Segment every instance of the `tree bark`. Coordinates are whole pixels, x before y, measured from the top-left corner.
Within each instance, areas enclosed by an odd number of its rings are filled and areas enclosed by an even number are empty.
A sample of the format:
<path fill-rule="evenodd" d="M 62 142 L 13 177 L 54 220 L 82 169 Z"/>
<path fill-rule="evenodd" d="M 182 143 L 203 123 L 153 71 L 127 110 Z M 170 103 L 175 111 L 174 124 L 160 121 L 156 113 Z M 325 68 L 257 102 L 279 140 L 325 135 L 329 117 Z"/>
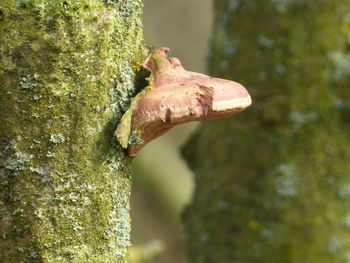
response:
<path fill-rule="evenodd" d="M 211 75 L 235 80 L 244 84 L 251 93 L 254 102 L 251 108 L 230 119 L 207 122 L 185 147 L 183 152 L 196 175 L 196 189 L 192 202 L 187 208 L 183 216 L 189 251 L 190 262 L 230 262 L 309 263 L 350 262 L 350 221 L 349 134 L 349 102 L 350 56 L 348 50 L 350 27 L 350 0 L 297 1 L 257 0 L 248 1 L 240 0 L 235 1 L 215 0 L 216 15 L 209 61 L 209 70 Z"/>
<path fill-rule="evenodd" d="M 114 139 L 113 132 L 123 112 L 127 109 L 130 97 L 135 96 L 135 62 L 142 60 L 144 47 L 141 18 L 142 0 L 80 0 L 76 1 L 24 0 L 0 0 L 0 225 L 0 262 L 12 263 L 80 263 L 127 262 L 127 249 L 130 245 L 129 197 L 130 193 L 130 161 Z"/>

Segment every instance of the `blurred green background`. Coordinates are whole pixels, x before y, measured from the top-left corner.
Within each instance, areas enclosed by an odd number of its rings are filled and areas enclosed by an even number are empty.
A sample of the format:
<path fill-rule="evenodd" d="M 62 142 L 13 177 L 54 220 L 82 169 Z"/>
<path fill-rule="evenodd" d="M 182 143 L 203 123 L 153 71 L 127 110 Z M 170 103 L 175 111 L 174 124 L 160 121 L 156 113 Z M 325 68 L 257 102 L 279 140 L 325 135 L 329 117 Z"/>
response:
<path fill-rule="evenodd" d="M 133 179 L 133 190 L 131 207 L 132 225 L 132 243 L 136 246 L 147 244 L 157 246 L 152 240 L 159 240 L 164 243 L 165 249 L 158 258 L 152 261 L 158 263 L 180 263 L 185 262 L 185 249 L 182 243 L 180 219 L 182 209 L 191 196 L 193 186 L 192 175 L 179 153 L 179 148 L 182 144 L 198 126 L 197 122 L 176 126 L 171 131 L 148 144 L 133 161 L 134 174 Z M 144 0 L 144 32 L 147 45 L 156 48 L 163 46 L 171 48 L 170 56 L 178 57 L 187 70 L 205 73 L 205 67 L 212 20 L 212 2 L 208 0 Z"/>

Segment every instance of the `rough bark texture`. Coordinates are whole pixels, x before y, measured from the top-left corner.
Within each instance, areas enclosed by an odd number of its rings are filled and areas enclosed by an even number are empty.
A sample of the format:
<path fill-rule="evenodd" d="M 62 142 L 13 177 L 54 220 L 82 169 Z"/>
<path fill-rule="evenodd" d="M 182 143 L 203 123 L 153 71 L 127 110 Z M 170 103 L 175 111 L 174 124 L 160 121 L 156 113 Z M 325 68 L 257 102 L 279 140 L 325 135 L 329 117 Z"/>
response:
<path fill-rule="evenodd" d="M 142 5 L 140 0 L 54 0 L 0 0 L 0 219 L 0 262 L 14 263 L 81 263 L 125 262 L 130 241 L 129 199 L 130 189 L 130 161 L 113 137 L 113 132 L 119 119 L 128 106 L 130 97 L 135 93 L 134 80 L 135 70 L 134 63 L 141 60 L 143 44 L 142 25 L 140 18 Z"/>
<path fill-rule="evenodd" d="M 253 98 L 253 105 L 246 111 L 226 120 L 212 121 L 205 124 L 184 149 L 184 154 L 196 175 L 196 188 L 192 203 L 184 213 L 185 232 L 187 237 L 190 262 L 291 263 L 350 263 L 350 157 L 349 116 L 350 94 L 349 90 L 350 68 L 350 56 L 348 52 L 350 25 L 350 1 L 340 0 L 301 1 L 253 0 L 215 0 L 216 17 L 209 61 L 210 75 L 236 80 L 246 86 Z"/>

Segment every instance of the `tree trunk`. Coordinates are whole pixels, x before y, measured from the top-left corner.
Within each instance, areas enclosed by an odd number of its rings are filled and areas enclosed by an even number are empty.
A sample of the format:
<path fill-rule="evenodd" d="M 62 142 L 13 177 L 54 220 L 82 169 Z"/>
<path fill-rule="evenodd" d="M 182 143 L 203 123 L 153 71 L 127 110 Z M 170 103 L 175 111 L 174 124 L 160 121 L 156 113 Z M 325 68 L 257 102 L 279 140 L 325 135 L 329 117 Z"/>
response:
<path fill-rule="evenodd" d="M 81 263 L 126 262 L 127 249 L 130 245 L 129 199 L 130 191 L 130 161 L 114 139 L 113 132 L 122 114 L 128 106 L 129 100 L 135 93 L 135 62 L 142 60 L 143 41 L 141 17 L 142 0 L 81 0 L 77 1 L 23 0 L 0 0 L 0 203 L 0 262 L 12 263 Z"/>
<path fill-rule="evenodd" d="M 350 69 L 350 56 L 347 52 L 347 42 L 350 38 L 350 1 L 338 0 L 302 1 L 253 0 L 249 1 L 240 0 L 234 1 L 216 0 L 215 4 L 216 14 L 209 66 L 211 75 L 235 80 L 244 84 L 251 93 L 253 100 L 251 108 L 236 116 L 225 120 L 207 122 L 182 151 L 196 174 L 196 188 L 192 203 L 187 208 L 183 216 L 189 251 L 190 262 L 289 263 L 335 263 L 350 262 L 350 163 L 349 137 L 350 95 L 349 89 Z"/>

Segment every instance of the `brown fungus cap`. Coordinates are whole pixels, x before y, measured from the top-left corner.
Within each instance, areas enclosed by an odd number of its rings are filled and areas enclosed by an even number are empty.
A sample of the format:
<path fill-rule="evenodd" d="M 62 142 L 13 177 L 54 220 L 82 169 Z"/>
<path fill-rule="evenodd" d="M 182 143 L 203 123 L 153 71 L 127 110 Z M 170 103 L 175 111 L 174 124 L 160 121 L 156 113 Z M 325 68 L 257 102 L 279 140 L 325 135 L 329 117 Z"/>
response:
<path fill-rule="evenodd" d="M 183 68 L 179 59 L 175 58 L 168 58 L 166 54 L 170 48 L 162 47 L 153 52 L 142 65 L 151 72 L 150 81 L 153 87 L 145 90 L 136 97 L 127 113 L 127 117 L 123 117 L 115 133 L 124 148 L 128 147 L 127 142 L 128 138 L 133 131 L 137 131 L 141 143 L 135 145 L 131 145 L 128 149 L 129 156 L 134 157 L 140 149 L 150 141 L 163 134 L 175 125 L 191 121 L 197 121 L 221 118 L 226 117 L 241 111 L 251 104 L 251 99 L 249 94 L 245 88 L 240 84 L 233 81 L 211 77 L 198 73 L 187 71 Z"/>

